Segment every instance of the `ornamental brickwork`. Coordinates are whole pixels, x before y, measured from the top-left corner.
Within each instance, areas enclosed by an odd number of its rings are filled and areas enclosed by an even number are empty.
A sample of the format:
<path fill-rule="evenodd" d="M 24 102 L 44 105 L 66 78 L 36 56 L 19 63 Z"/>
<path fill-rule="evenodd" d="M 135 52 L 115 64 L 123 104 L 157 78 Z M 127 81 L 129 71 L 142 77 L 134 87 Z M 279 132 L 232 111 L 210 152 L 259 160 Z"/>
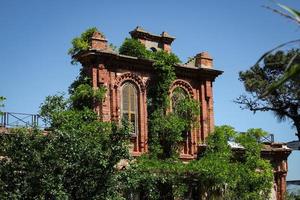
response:
<path fill-rule="evenodd" d="M 132 156 L 138 156 L 148 151 L 148 138 L 149 134 L 148 129 L 147 96 L 148 86 L 154 84 L 156 79 L 153 65 L 153 61 L 119 54 L 111 50 L 106 39 L 101 33 L 95 32 L 91 40 L 91 49 L 76 55 L 76 59 L 80 61 L 87 74 L 91 77 L 93 88 L 97 88 L 103 85 L 107 90 L 106 95 L 102 104 L 95 104 L 94 109 L 99 115 L 103 121 L 111 121 L 120 122 L 121 118 L 121 92 L 122 86 L 126 83 L 130 83 L 134 85 L 137 90 L 137 126 L 136 134 L 132 136 L 131 141 L 132 144 L 131 151 Z M 171 95 L 174 89 L 178 87 L 182 89 L 194 99 L 200 102 L 200 115 L 197 120 L 198 126 L 189 132 L 180 154 L 181 159 L 187 161 L 196 158 L 201 149 L 199 145 L 205 143 L 205 139 L 214 129 L 213 83 L 216 77 L 222 74 L 222 71 L 213 69 L 213 58 L 206 52 L 202 52 L 191 58 L 186 64 L 178 64 L 174 66 L 177 78 L 170 87 L 169 94 Z M 261 154 L 271 161 L 274 167 L 275 182 L 276 199 L 283 199 L 286 188 L 287 158 L 290 153 L 284 146 L 269 144 Z M 152 34 L 144 30 L 140 27 L 138 27 L 130 32 L 131 36 L 145 45 L 147 49 L 154 51 L 161 51 L 171 52 L 171 43 L 176 39 L 165 32 L 159 35 Z"/>

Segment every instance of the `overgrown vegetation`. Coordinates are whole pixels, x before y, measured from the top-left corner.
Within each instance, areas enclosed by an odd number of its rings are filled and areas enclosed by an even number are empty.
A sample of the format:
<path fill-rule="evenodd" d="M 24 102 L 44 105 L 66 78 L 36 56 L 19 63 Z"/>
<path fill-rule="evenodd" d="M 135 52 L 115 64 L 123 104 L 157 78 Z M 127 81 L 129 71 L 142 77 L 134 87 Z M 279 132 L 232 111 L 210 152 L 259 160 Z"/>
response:
<path fill-rule="evenodd" d="M 126 39 L 120 49 L 120 53 L 141 58 L 153 60 L 154 72 L 156 74 L 155 87 L 150 87 L 148 93 L 149 135 L 149 153 L 134 160 L 129 159 L 127 144 L 130 133 L 129 125 L 125 123 L 121 126 L 99 121 L 99 117 L 92 110 L 94 104 L 101 103 L 106 88 L 93 89 L 89 78 L 82 68 L 79 76 L 71 85 L 69 89 L 70 96 L 67 100 L 61 95 L 48 96 L 41 106 L 41 114 L 51 126 L 51 131 L 45 134 L 35 129 L 31 130 L 19 129 L 9 135 L 4 134 L 0 135 L 1 146 L 0 151 L 0 199 L 131 199 L 138 193 L 141 199 L 160 199 L 169 200 L 177 198 L 204 199 L 252 199 L 267 199 L 273 179 L 271 165 L 260 157 L 261 145 L 257 142 L 257 138 L 265 134 L 261 129 L 252 129 L 241 135 L 232 128 L 227 126 L 217 127 L 214 133 L 208 138 L 206 150 L 195 160 L 185 164 L 179 159 L 179 155 L 181 142 L 185 140 L 187 133 L 197 126 L 196 120 L 200 110 L 199 103 L 186 94 L 184 98 L 170 104 L 169 89 L 176 77 L 174 66 L 180 61 L 176 56 L 162 51 L 152 52 L 147 50 L 141 43 L 133 39 Z M 72 41 L 73 46 L 68 53 L 73 56 L 82 50 L 87 50 L 89 38 L 96 29 L 91 29 Z M 235 154 L 228 144 L 228 140 L 237 142 L 244 147 L 241 154 Z M 126 170 L 120 171 L 115 168 L 120 159 L 128 159 L 129 165 Z"/>
<path fill-rule="evenodd" d="M 1 147 L 0 148 L 0 153 L 2 157 L 0 161 L 0 199 L 116 199 L 118 194 L 115 192 L 118 182 L 116 182 L 117 175 L 117 171 L 114 166 L 118 163 L 120 159 L 128 158 L 128 153 L 125 140 L 127 140 L 129 132 L 127 126 L 118 129 L 114 124 L 100 122 L 93 111 L 86 109 L 80 111 L 71 109 L 61 112 L 53 113 L 52 118 L 52 124 L 53 130 L 46 134 L 38 130 L 17 129 L 10 134 L 0 134 Z"/>
<path fill-rule="evenodd" d="M 11 134 L 0 134 L 0 153 L 1 157 L 0 162 L 0 199 L 110 199 L 114 200 L 122 197 L 122 193 L 117 193 L 119 185 L 118 177 L 119 173 L 116 167 L 121 159 L 129 159 L 128 147 L 127 147 L 130 134 L 130 129 L 128 124 L 117 125 L 113 123 L 101 122 L 96 114 L 92 109 L 94 104 L 101 103 L 106 90 L 103 86 L 93 90 L 89 79 L 82 69 L 81 74 L 71 85 L 69 89 L 70 93 L 70 97 L 65 99 L 63 94 L 56 95 L 47 97 L 41 107 L 40 114 L 51 127 L 46 133 L 36 129 L 19 129 L 11 130 Z M 94 30 L 89 30 L 79 38 L 73 40 L 73 49 L 69 54 L 74 54 L 86 48 L 85 44 L 88 40 Z"/>
<path fill-rule="evenodd" d="M 201 198 L 210 199 L 266 199 L 270 193 L 273 177 L 271 165 L 260 157 L 261 146 L 256 139 L 264 134 L 263 130 L 255 129 L 249 130 L 246 134 L 238 135 L 233 128 L 225 126 L 219 128 L 209 137 L 207 149 L 202 158 L 188 163 L 182 163 L 179 158 L 180 144 L 185 138 L 183 134 L 192 130 L 196 118 L 199 114 L 200 108 L 198 103 L 193 100 L 188 96 L 180 100 L 176 105 L 176 109 L 171 109 L 169 93 L 170 86 L 176 78 L 174 67 L 180 60 L 173 54 L 169 54 L 162 51 L 154 52 L 148 51 L 139 41 L 132 39 L 126 39 L 119 51 L 122 54 L 154 60 L 154 67 L 156 76 L 155 83 L 155 87 L 150 87 L 148 93 L 148 114 L 150 115 L 149 140 L 149 153 L 140 158 L 139 157 L 129 170 L 124 172 L 128 192 L 127 194 L 139 193 L 141 199 L 161 199 L 190 198 L 197 199 Z M 228 144 L 229 139 L 238 142 L 246 149 L 240 158 L 234 155 Z"/>
<path fill-rule="evenodd" d="M 90 39 L 94 33 L 95 31 L 99 32 L 97 28 L 95 27 L 91 27 L 93 28 L 89 28 L 80 35 L 80 37 L 75 37 L 72 41 L 72 46 L 69 50 L 68 53 L 71 57 L 72 58 L 71 62 L 72 64 L 76 64 L 78 61 L 72 57 L 81 51 L 86 50 L 88 50 L 90 46 Z"/>
<path fill-rule="evenodd" d="M 115 192 L 118 188 L 118 171 L 115 167 L 121 159 L 128 159 L 129 157 L 127 145 L 130 131 L 129 126 L 125 123 L 121 127 L 114 124 L 100 121 L 98 117 L 91 108 L 91 100 L 97 99 L 101 101 L 104 91 L 100 94 L 100 89 L 97 94 L 88 85 L 80 84 L 66 101 L 62 95 L 47 96 L 41 107 L 40 115 L 44 117 L 50 125 L 51 130 L 46 133 L 36 129 L 21 129 L 11 130 L 11 134 L 0 134 L 0 140 L 1 144 L 0 151 L 1 158 L 0 163 L 0 199 L 117 199 L 121 197 L 121 194 Z"/>
<path fill-rule="evenodd" d="M 124 172 L 127 182 L 126 184 L 127 194 L 140 192 L 143 199 L 172 199 L 176 198 L 205 199 L 226 199 L 237 200 L 268 199 L 273 179 L 273 174 L 272 169 L 269 163 L 260 157 L 261 146 L 257 142 L 257 136 L 265 133 L 259 129 L 250 129 L 244 134 L 239 134 L 232 128 L 228 126 L 216 127 L 215 133 L 209 136 L 206 150 L 199 160 L 195 160 L 188 163 L 183 163 L 179 160 L 170 159 L 162 160 L 145 156 L 141 158 L 131 166 L 129 170 Z M 237 155 L 233 152 L 228 144 L 229 140 L 237 142 L 245 147 L 245 152 Z"/>

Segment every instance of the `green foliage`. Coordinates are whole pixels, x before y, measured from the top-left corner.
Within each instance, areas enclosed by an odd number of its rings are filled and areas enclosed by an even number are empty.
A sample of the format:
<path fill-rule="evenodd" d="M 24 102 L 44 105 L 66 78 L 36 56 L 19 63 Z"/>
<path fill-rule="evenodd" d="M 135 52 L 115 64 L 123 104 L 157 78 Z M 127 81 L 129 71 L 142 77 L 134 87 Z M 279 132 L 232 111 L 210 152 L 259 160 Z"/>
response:
<path fill-rule="evenodd" d="M 169 107 L 169 103 L 170 101 L 168 93 L 172 83 L 176 78 L 174 66 L 181 61 L 179 59 L 174 53 L 168 53 L 164 51 L 158 51 L 154 52 L 147 50 L 145 46 L 136 39 L 130 39 L 126 38 L 124 42 L 119 49 L 119 53 L 122 54 L 141 58 L 155 60 L 153 65 L 155 70 L 154 72 L 156 76 L 155 82 L 155 86 L 149 88 L 149 98 L 148 102 L 152 102 L 149 109 L 151 114 L 154 110 L 162 108 L 165 112 Z"/>
<path fill-rule="evenodd" d="M 118 185 L 117 178 L 117 171 L 115 167 L 119 160 L 128 158 L 127 143 L 129 132 L 128 126 L 124 126 L 118 129 L 116 125 L 99 121 L 97 115 L 91 110 L 86 109 L 81 111 L 75 110 L 70 110 L 54 113 L 52 119 L 55 129 L 45 135 L 38 130 L 18 129 L 12 134 L 0 134 L 0 140 L 1 144 L 0 153 L 3 157 L 0 161 L 0 199 L 110 199 L 114 199 L 118 195 L 115 191 Z"/>
<path fill-rule="evenodd" d="M 76 77 L 76 78 L 69 87 L 68 90 L 68 91 L 70 95 L 74 94 L 75 90 L 78 86 L 82 84 L 86 84 L 90 85 L 92 84 L 91 79 L 86 73 L 86 72 L 82 67 L 80 70 L 79 76 Z"/>
<path fill-rule="evenodd" d="M 299 51 L 297 54 L 298 59 L 291 58 L 286 66 L 286 69 L 282 76 L 278 79 L 277 80 L 273 80 L 272 84 L 270 85 L 264 93 L 263 96 L 267 96 L 268 95 L 288 81 L 288 80 L 293 79 L 299 78 L 300 72 L 299 55 Z M 281 9 L 282 10 L 275 9 L 268 6 L 264 6 L 268 9 L 269 9 L 278 14 L 297 23 L 297 25 L 300 25 L 300 11 L 291 7 L 281 4 L 277 3 L 277 7 L 278 5 Z M 295 40 L 283 43 L 263 54 L 261 57 L 257 62 L 257 64 L 266 57 L 268 56 L 275 51 L 276 51 L 281 48 L 293 43 L 298 43 L 300 40 L 298 39 L 296 40 Z"/>
<path fill-rule="evenodd" d="M 125 123 L 121 126 L 106 122 L 99 121 L 99 117 L 92 110 L 94 104 L 101 103 L 106 90 L 103 86 L 94 90 L 90 84 L 90 80 L 82 70 L 79 77 L 70 87 L 70 97 L 66 100 L 63 95 L 48 96 L 41 106 L 40 115 L 44 117 L 47 121 L 51 128 L 47 133 L 43 133 L 37 130 L 16 129 L 12 134 L 6 135 L 4 134 L 0 135 L 0 143 L 5 145 L 0 146 L 0 155 L 3 156 L 0 160 L 0 199 L 113 199 L 111 200 L 122 199 L 121 191 L 119 194 L 119 174 L 116 166 L 120 160 L 129 158 L 128 147 L 130 129 L 129 125 Z"/>
<path fill-rule="evenodd" d="M 73 56 L 80 52 L 80 51 L 87 50 L 89 49 L 90 45 L 89 41 L 92 36 L 94 32 L 98 31 L 99 30 L 95 27 L 91 27 L 93 28 L 89 28 L 84 32 L 79 36 L 81 37 L 75 37 L 72 41 L 72 47 L 68 50 L 68 54 L 72 56 L 72 61 L 71 62 L 72 64 L 76 64 L 77 62 L 78 61 L 74 59 Z"/>
<path fill-rule="evenodd" d="M 180 62 L 179 58 L 175 55 L 171 53 L 169 54 L 163 51 L 152 52 L 151 58 L 155 60 L 154 65 L 155 73 L 157 77 L 157 79 L 155 79 L 155 86 L 153 85 L 154 88 L 150 88 L 149 91 L 153 109 L 158 109 L 163 108 L 164 112 L 165 111 L 170 107 L 169 90 L 171 85 L 176 78 L 175 70 L 174 66 L 178 63 Z"/>
<path fill-rule="evenodd" d="M 194 100 L 189 98 L 185 98 L 178 102 L 176 108 L 176 112 L 171 112 L 165 113 L 165 110 L 159 109 L 153 112 L 150 118 L 150 126 L 149 132 L 151 133 L 150 138 L 150 156 L 162 159 L 174 158 L 174 159 L 178 158 L 178 154 L 180 149 L 180 143 L 186 138 L 186 134 L 192 129 L 192 125 L 196 123 L 195 118 L 200 114 L 200 110 L 199 103 Z"/>
<path fill-rule="evenodd" d="M 161 51 L 154 52 L 147 50 L 145 46 L 136 39 L 130 39 L 126 38 L 124 42 L 119 49 L 119 53 L 122 54 L 141 58 L 154 60 L 153 66 L 155 70 L 154 72 L 156 76 L 155 82 L 155 86 L 149 88 L 148 103 L 148 112 L 150 116 L 150 142 L 150 148 L 151 156 L 158 157 L 162 159 L 173 157 L 178 154 L 179 142 L 183 140 L 182 132 L 186 130 L 186 124 L 188 120 L 181 117 L 176 113 L 170 113 L 166 114 L 170 107 L 169 90 L 171 85 L 176 78 L 175 70 L 174 68 L 175 64 L 181 62 L 174 54 Z"/>
<path fill-rule="evenodd" d="M 176 78 L 175 70 L 174 67 L 176 63 L 180 62 L 177 56 L 173 54 L 169 54 L 163 51 L 151 52 L 149 50 L 148 57 L 154 60 L 154 67 L 156 76 L 155 83 L 149 89 L 149 93 L 148 97 L 150 104 L 148 104 L 148 112 L 150 116 L 149 128 L 150 132 L 149 139 L 151 156 L 157 157 L 161 159 L 175 158 L 178 157 L 179 148 L 180 142 L 184 140 L 183 134 L 190 130 L 189 128 L 192 122 L 191 119 L 200 114 L 194 109 L 199 109 L 198 105 L 195 101 L 191 103 L 193 100 L 182 101 L 178 107 L 178 112 L 172 113 L 167 112 L 170 108 L 169 90 L 173 82 Z M 190 112 L 191 116 L 190 117 L 184 116 L 184 111 L 196 111 L 194 112 Z"/>
<path fill-rule="evenodd" d="M 287 194 L 286 200 L 300 200 L 300 191 L 298 188 L 298 190 L 290 192 L 289 190 Z"/>
<path fill-rule="evenodd" d="M 92 109 L 96 103 L 101 103 L 106 91 L 105 87 L 100 87 L 94 90 L 90 85 L 86 84 L 79 84 L 74 90 L 69 99 L 65 99 L 63 94 L 58 94 L 60 95 L 47 96 L 44 102 L 41 104 L 39 113 L 46 123 L 52 127 L 50 128 L 59 127 L 64 124 L 60 123 L 59 122 L 59 126 L 57 125 L 55 120 L 60 120 L 60 117 L 58 117 L 60 114 L 71 109 L 81 111 L 87 109 Z"/>
<path fill-rule="evenodd" d="M 238 172 L 239 180 L 234 189 L 235 193 L 241 193 L 240 195 L 241 199 L 266 199 L 270 194 L 270 189 L 272 186 L 273 177 L 273 173 L 271 165 L 265 160 L 260 157 L 262 145 L 258 143 L 258 139 L 262 136 L 266 135 L 267 133 L 260 129 L 250 129 L 244 134 L 240 134 L 236 139 L 237 142 L 242 145 L 245 149 L 245 153 L 242 157 L 243 162 L 238 164 Z"/>
<path fill-rule="evenodd" d="M 200 114 L 200 107 L 199 103 L 195 100 L 190 98 L 183 98 L 185 99 L 181 99 L 176 105 L 176 107 L 174 111 L 176 115 L 177 115 L 184 121 L 185 125 L 185 130 L 190 130 L 192 126 L 196 127 L 199 125 L 197 121 L 197 118 Z"/>
<path fill-rule="evenodd" d="M 135 192 L 140 192 L 142 199 L 172 199 L 176 198 L 213 199 L 267 199 L 273 179 L 271 165 L 260 157 L 261 145 L 256 141 L 265 133 L 259 129 L 252 129 L 239 136 L 232 127 L 227 126 L 217 127 L 214 133 L 208 137 L 206 151 L 201 154 L 199 159 L 186 163 L 180 161 L 178 155 L 180 144 L 185 138 L 184 134 L 193 129 L 200 111 L 199 103 L 187 96 L 175 103 L 176 108 L 171 108 L 170 104 L 169 91 L 171 85 L 176 78 L 174 67 L 180 61 L 176 56 L 162 51 L 154 52 L 149 51 L 140 43 L 132 39 L 126 39 L 120 49 L 120 53 L 152 60 L 155 71 L 157 77 L 155 87 L 150 88 L 149 95 L 150 134 L 149 138 L 150 152 L 130 162 L 128 150 L 128 143 L 130 135 L 130 126 L 124 122 L 122 126 L 110 123 L 99 121 L 99 117 L 92 110 L 93 106 L 102 102 L 106 89 L 101 87 L 97 89 L 92 88 L 90 78 L 81 70 L 80 75 L 69 88 L 70 98 L 65 100 L 63 95 L 48 96 L 41 106 L 40 114 L 48 120 L 52 128 L 49 132 L 43 133 L 35 129 L 16 129 L 13 134 L 0 134 L 0 156 L 0 199 L 100 199 L 113 200 L 130 199 Z M 88 49 L 88 41 L 95 28 L 81 34 L 81 38 L 73 39 L 73 48 L 69 52 L 72 56 L 80 51 Z M 237 142 L 245 147 L 244 152 L 238 156 L 234 154 L 228 144 L 228 140 Z M 129 169 L 121 171 L 116 169 L 117 165 L 121 159 L 127 159 L 129 163 Z"/>
<path fill-rule="evenodd" d="M 118 53 L 119 50 L 118 50 L 117 46 L 113 45 L 115 44 L 110 43 L 109 46 L 109 48 L 113 51 Z"/>
<path fill-rule="evenodd" d="M 261 146 L 257 141 L 257 137 L 265 133 L 259 129 L 250 129 L 244 134 L 238 134 L 232 127 L 226 126 L 216 127 L 215 132 L 208 137 L 207 146 L 206 150 L 200 159 L 192 161 L 188 163 L 184 163 L 179 160 L 170 159 L 162 160 L 146 156 L 138 158 L 137 162 L 133 163 L 128 171 L 124 172 L 123 176 L 127 176 L 126 183 L 128 193 L 136 191 L 140 191 L 150 199 L 161 199 L 161 185 L 169 186 L 169 190 L 165 188 L 164 192 L 171 192 L 173 194 L 168 197 L 203 199 L 230 199 L 237 200 L 268 199 L 273 179 L 272 169 L 271 165 L 260 157 Z M 238 142 L 245 147 L 245 152 L 240 158 L 233 152 L 228 144 L 228 140 Z"/>
<path fill-rule="evenodd" d="M 52 120 L 54 114 L 57 113 L 64 111 L 68 108 L 68 103 L 65 99 L 63 94 L 58 94 L 51 96 L 47 96 L 44 101 L 40 106 L 40 109 L 39 114 L 43 119 L 46 124 L 46 125 L 50 125 L 52 123 L 51 119 Z"/>
<path fill-rule="evenodd" d="M 100 87 L 96 89 L 92 88 L 93 87 L 87 84 L 81 84 L 79 85 L 78 85 L 74 91 L 74 92 L 70 97 L 70 98 L 72 102 L 72 107 L 76 109 L 82 109 L 86 107 L 92 109 L 95 104 L 97 103 L 101 103 L 104 96 L 106 92 L 106 90 L 104 87 Z"/>
<path fill-rule="evenodd" d="M 0 97 L 0 110 L 2 107 L 3 108 L 4 106 L 3 102 L 7 99 L 5 97 L 1 96 Z M 1 109 L 0 112 L 0 116 L 2 113 Z"/>
<path fill-rule="evenodd" d="M 243 95 L 238 98 L 236 102 L 240 104 L 245 108 L 250 110 L 254 112 L 259 111 L 272 111 L 276 116 L 280 120 L 289 119 L 293 121 L 299 135 L 300 132 L 300 115 L 299 111 L 300 107 L 300 94 L 299 90 L 300 86 L 300 78 L 292 78 L 287 80 L 286 82 L 275 89 L 267 96 L 264 95 L 265 91 L 277 80 L 280 80 L 283 75 L 286 71 L 288 64 L 293 57 L 299 62 L 299 55 L 298 57 L 299 50 L 291 50 L 286 53 L 279 51 L 273 54 L 266 56 L 263 61 L 263 64 L 259 65 L 259 64 L 252 67 L 250 69 L 240 73 L 240 79 L 244 84 L 246 91 L 250 94 L 249 96 Z M 297 136 L 300 138 L 300 135 Z"/>
<path fill-rule="evenodd" d="M 177 114 L 171 113 L 165 115 L 163 112 L 158 110 L 153 113 L 150 119 L 150 128 L 151 138 L 150 149 L 151 155 L 157 157 L 161 159 L 173 158 L 177 156 L 178 158 L 179 144 L 183 139 L 182 134 L 186 127 L 185 121 L 181 119 Z"/>
<path fill-rule="evenodd" d="M 130 169 L 123 172 L 122 176 L 125 181 L 124 188 L 126 194 L 132 194 L 139 191 L 143 198 L 148 199 L 198 198 L 215 199 L 266 199 L 269 194 L 273 179 L 273 177 L 271 165 L 260 157 L 261 145 L 256 141 L 264 132 L 258 129 L 252 129 L 242 135 L 238 135 L 232 127 L 226 126 L 216 128 L 215 132 L 208 138 L 206 151 L 202 154 L 200 159 L 192 161 L 188 163 L 182 163 L 178 158 L 180 144 L 184 139 L 184 135 L 193 128 L 200 110 L 199 103 L 188 97 L 181 99 L 174 105 L 173 112 L 170 112 L 170 105 L 169 90 L 171 85 L 176 78 L 174 67 L 176 63 L 180 62 L 176 56 L 162 51 L 154 52 L 149 52 L 139 41 L 132 39 L 126 39 L 120 49 L 120 53 L 127 55 L 154 60 L 154 66 L 156 77 L 153 87 L 150 86 L 148 94 L 148 112 L 150 116 L 149 125 L 149 153 L 130 165 Z M 238 142 L 245 147 L 244 153 L 240 158 L 233 153 L 228 143 L 229 140 Z"/>
<path fill-rule="evenodd" d="M 119 53 L 125 55 L 132 56 L 140 58 L 149 58 L 149 52 L 144 45 L 137 40 L 135 39 L 130 38 L 126 38 L 125 40 L 119 49 Z"/>

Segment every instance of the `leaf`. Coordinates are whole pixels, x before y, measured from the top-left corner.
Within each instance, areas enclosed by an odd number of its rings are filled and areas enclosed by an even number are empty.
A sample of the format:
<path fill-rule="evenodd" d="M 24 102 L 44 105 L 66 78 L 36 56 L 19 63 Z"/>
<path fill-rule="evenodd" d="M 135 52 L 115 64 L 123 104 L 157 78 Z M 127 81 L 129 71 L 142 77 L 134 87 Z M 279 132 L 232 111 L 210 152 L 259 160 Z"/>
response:
<path fill-rule="evenodd" d="M 263 59 L 274 51 L 289 44 L 300 42 L 300 39 L 296 39 L 298 40 L 294 40 L 287 42 L 284 43 L 279 45 L 272 49 L 264 53 L 258 60 L 255 64 L 256 65 L 258 65 Z"/>
<path fill-rule="evenodd" d="M 277 3 L 278 6 L 287 11 L 292 15 L 293 15 L 295 20 L 299 23 L 300 23 L 300 12 L 297 10 L 292 8 L 279 3 Z"/>

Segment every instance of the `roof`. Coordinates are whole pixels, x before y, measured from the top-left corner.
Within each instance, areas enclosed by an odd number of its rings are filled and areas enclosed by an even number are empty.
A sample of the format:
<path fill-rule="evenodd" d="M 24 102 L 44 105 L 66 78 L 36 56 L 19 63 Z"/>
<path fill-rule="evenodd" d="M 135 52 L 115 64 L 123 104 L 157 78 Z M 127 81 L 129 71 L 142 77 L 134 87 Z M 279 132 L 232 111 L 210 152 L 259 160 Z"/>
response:
<path fill-rule="evenodd" d="M 91 50 L 80 52 L 79 54 L 75 55 L 75 58 L 82 61 L 84 57 L 93 56 L 98 56 L 109 57 L 114 58 L 119 61 L 122 60 L 128 61 L 130 62 L 143 63 L 143 65 L 152 65 L 155 61 L 153 60 L 131 56 L 119 54 L 109 49 L 108 50 L 90 49 Z M 214 69 L 197 67 L 195 66 L 179 63 L 175 65 L 177 71 L 185 71 L 187 75 L 188 74 L 193 75 L 201 74 L 207 76 L 211 76 L 213 79 L 223 73 L 223 71 Z"/>

